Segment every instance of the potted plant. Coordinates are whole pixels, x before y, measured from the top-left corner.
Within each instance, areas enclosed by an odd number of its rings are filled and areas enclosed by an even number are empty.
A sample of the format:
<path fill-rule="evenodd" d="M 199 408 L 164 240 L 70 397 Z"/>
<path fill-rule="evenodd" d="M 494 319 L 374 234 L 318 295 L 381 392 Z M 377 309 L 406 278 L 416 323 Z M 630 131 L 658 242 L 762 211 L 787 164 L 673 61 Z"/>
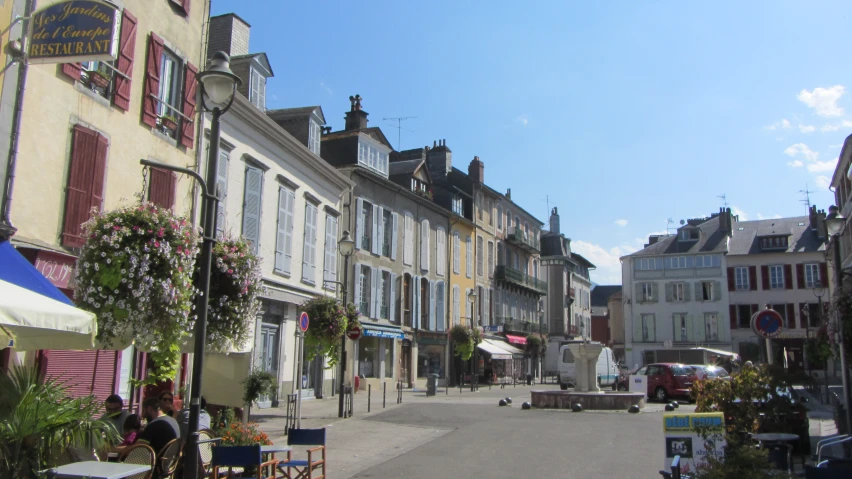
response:
<path fill-rule="evenodd" d="M 88 76 L 90 84 L 95 87 L 104 88 L 108 87 L 112 78 L 112 71 L 102 62 L 100 62 L 97 69 L 88 72 Z"/>
<path fill-rule="evenodd" d="M 167 129 L 172 131 L 176 130 L 177 126 L 177 120 L 174 116 L 168 115 L 161 115 L 160 118 L 160 122 L 163 127 Z"/>

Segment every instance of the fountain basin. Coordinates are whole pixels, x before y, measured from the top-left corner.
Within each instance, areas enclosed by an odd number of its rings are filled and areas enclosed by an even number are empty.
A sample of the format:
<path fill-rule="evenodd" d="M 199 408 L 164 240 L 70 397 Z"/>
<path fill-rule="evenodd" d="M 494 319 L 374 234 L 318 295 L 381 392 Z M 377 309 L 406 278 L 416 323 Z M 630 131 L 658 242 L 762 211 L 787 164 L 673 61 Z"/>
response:
<path fill-rule="evenodd" d="M 633 405 L 637 405 L 642 409 L 645 405 L 645 395 L 641 393 L 621 392 L 622 391 L 580 392 L 555 390 L 557 391 L 531 391 L 531 401 L 533 406 L 537 408 L 560 409 L 571 409 L 573 404 L 580 404 L 586 410 L 626 410 Z"/>

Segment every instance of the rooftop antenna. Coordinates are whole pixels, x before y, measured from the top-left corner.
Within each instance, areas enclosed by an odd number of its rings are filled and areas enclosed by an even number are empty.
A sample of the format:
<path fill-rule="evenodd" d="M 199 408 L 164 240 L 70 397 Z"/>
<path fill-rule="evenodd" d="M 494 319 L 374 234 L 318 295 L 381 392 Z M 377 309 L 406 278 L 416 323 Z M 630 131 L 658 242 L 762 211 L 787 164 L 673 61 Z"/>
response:
<path fill-rule="evenodd" d="M 409 119 L 419 118 L 415 116 L 410 116 L 406 117 L 386 117 L 382 119 L 385 121 L 395 121 L 397 126 L 392 126 L 398 130 L 398 142 L 397 151 L 402 151 L 401 144 L 401 131 L 404 130 L 409 132 L 413 132 L 414 130 L 405 129 L 401 127 L 402 122 Z"/>
<path fill-rule="evenodd" d="M 667 234 L 671 234 L 670 229 L 671 231 L 672 227 L 671 225 L 675 223 L 673 219 L 672 218 L 668 218 L 667 221 L 667 227 L 666 225 Z"/>
<path fill-rule="evenodd" d="M 809 190 L 807 183 L 806 182 L 806 186 L 804 190 L 799 190 L 799 193 L 804 195 L 804 199 L 800 200 L 800 202 L 806 205 L 809 211 L 811 206 L 809 194 L 813 192 L 814 191 Z"/>
<path fill-rule="evenodd" d="M 723 207 L 726 208 L 728 207 L 728 203 L 727 201 L 726 194 L 721 194 L 716 197 L 723 200 Z"/>

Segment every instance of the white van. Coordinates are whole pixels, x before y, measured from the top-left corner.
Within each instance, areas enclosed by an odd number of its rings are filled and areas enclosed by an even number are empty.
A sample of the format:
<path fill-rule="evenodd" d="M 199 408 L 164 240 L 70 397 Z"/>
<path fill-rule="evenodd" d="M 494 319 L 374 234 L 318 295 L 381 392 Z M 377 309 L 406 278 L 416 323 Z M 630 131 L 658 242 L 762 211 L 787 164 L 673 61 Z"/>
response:
<path fill-rule="evenodd" d="M 617 364 L 613 355 L 613 351 L 609 347 L 604 347 L 599 355 L 596 366 L 596 372 L 599 386 L 603 388 L 614 386 L 618 378 L 619 373 Z M 574 357 L 568 345 L 564 345 L 560 347 L 560 359 L 558 373 L 559 384 L 562 390 L 566 390 L 569 385 L 575 385 L 575 362 Z"/>

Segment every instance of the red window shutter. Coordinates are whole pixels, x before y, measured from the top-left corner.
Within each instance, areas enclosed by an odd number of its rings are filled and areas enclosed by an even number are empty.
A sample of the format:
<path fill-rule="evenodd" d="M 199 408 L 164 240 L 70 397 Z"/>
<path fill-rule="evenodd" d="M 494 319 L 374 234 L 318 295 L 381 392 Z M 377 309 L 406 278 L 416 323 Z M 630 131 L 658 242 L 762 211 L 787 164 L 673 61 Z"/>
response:
<path fill-rule="evenodd" d="M 196 93 L 197 83 L 196 78 L 198 70 L 194 65 L 187 63 L 185 67 L 183 103 L 183 113 L 185 117 L 181 121 L 181 136 L 180 141 L 182 145 L 189 149 L 193 148 L 195 131 Z"/>
<path fill-rule="evenodd" d="M 787 322 L 786 326 L 790 328 L 796 328 L 796 303 L 786 303 L 786 314 Z M 804 315 L 800 315 L 800 327 L 804 329 Z"/>
<path fill-rule="evenodd" d="M 785 289 L 793 289 L 792 266 L 793 265 L 787 264 L 783 266 L 785 285 Z"/>
<path fill-rule="evenodd" d="M 94 170 L 94 175 L 92 179 L 92 186 L 89 212 L 92 208 L 96 208 L 99 212 L 102 208 L 103 204 L 107 154 L 108 150 L 108 141 L 104 136 L 98 135 L 96 147 Z"/>
<path fill-rule="evenodd" d="M 737 310 L 735 305 L 729 305 L 730 327 L 733 330 L 737 328 L 738 327 L 737 314 Z"/>
<path fill-rule="evenodd" d="M 120 109 L 125 111 L 129 110 L 131 91 L 131 82 L 133 66 L 135 45 L 137 26 L 137 20 L 129 11 L 125 9 L 122 15 L 122 22 L 121 27 L 118 58 L 116 64 L 117 71 L 127 76 L 116 75 L 116 86 L 113 101 L 114 105 Z"/>
<path fill-rule="evenodd" d="M 769 271 L 768 266 L 761 266 L 762 286 L 762 290 L 766 290 L 770 289 L 770 284 Z"/>
<path fill-rule="evenodd" d="M 157 98 L 159 94 L 160 76 L 163 49 L 164 43 L 162 39 L 152 32 L 149 39 L 147 55 L 146 73 L 143 97 L 142 122 L 151 127 L 156 127 L 158 114 L 159 104 Z"/>
<path fill-rule="evenodd" d="M 175 196 L 176 176 L 173 172 L 157 168 L 152 168 L 150 172 L 150 178 L 149 201 L 157 206 L 170 209 L 174 207 Z"/>
<path fill-rule="evenodd" d="M 748 269 L 749 280 L 750 290 L 757 290 L 757 270 L 756 266 L 749 266 Z"/>
<path fill-rule="evenodd" d="M 827 267 L 826 263 L 820 263 L 819 266 L 820 279 L 821 285 L 824 289 L 828 287 Z"/>
<path fill-rule="evenodd" d="M 78 82 L 81 78 L 82 65 L 79 63 L 66 63 L 61 65 L 61 69 L 62 73 L 68 76 L 74 80 Z"/>
<path fill-rule="evenodd" d="M 188 15 L 190 12 L 190 8 L 191 0 L 171 0 L 174 5 L 180 10 L 182 10 L 185 15 Z"/>
<path fill-rule="evenodd" d="M 728 291 L 734 291 L 735 289 L 735 269 L 732 267 L 728 267 L 727 270 L 727 279 Z"/>
<path fill-rule="evenodd" d="M 81 247 L 84 241 L 81 224 L 88 220 L 90 209 L 92 205 L 92 193 L 94 186 L 94 181 L 99 133 L 79 125 L 75 125 L 73 131 L 72 146 L 62 239 L 62 245 L 69 247 Z"/>
<path fill-rule="evenodd" d="M 796 275 L 797 289 L 801 289 L 805 288 L 804 264 L 796 264 Z"/>

